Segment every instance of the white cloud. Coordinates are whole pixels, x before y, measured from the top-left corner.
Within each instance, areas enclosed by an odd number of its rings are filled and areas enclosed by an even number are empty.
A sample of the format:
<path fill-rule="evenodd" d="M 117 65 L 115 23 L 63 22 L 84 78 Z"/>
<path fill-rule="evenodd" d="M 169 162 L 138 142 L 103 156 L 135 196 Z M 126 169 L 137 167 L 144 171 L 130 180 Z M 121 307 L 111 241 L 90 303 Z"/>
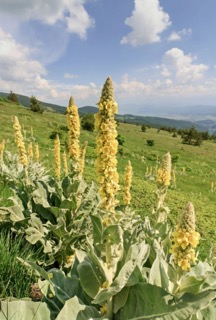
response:
<path fill-rule="evenodd" d="M 38 99 L 48 101 L 53 100 L 53 102 L 62 104 L 62 100 L 68 100 L 71 94 L 78 99 L 83 100 L 92 97 L 97 101 L 99 94 L 99 90 L 96 85 L 92 82 L 86 85 L 65 85 L 53 82 L 45 78 L 47 71 L 40 62 L 31 58 L 31 50 L 26 46 L 21 45 L 14 40 L 11 35 L 6 33 L 0 28 L 0 71 L 1 69 L 0 78 L 0 87 L 2 91 L 8 92 L 11 90 L 17 93 L 28 95 L 35 94 Z M 69 77 L 77 75 L 67 74 Z"/>
<path fill-rule="evenodd" d="M 86 1 L 87 0 L 54 0 L 50 1 L 38 0 L 8 0 L 6 1 L 0 1 L 0 8 L 1 14 L 8 14 L 14 17 L 13 18 L 21 21 L 36 20 L 40 21 L 45 24 L 52 25 L 56 24 L 58 22 L 66 25 L 66 28 L 68 32 L 77 34 L 81 39 L 85 39 L 87 35 L 87 31 L 89 28 L 94 26 L 94 19 L 90 17 L 86 10 L 84 6 Z"/>
<path fill-rule="evenodd" d="M 202 79 L 204 75 L 204 72 L 209 68 L 207 65 L 203 64 L 194 64 L 195 57 L 190 56 L 192 55 L 187 55 L 180 49 L 176 48 L 172 48 L 166 52 L 163 59 L 164 63 L 162 65 L 162 70 L 166 70 L 168 71 L 167 75 L 162 73 L 165 76 L 169 76 L 172 74 L 176 79 L 178 81 L 182 83 L 186 83 L 196 81 Z"/>
<path fill-rule="evenodd" d="M 177 41 L 181 40 L 181 37 L 179 33 L 174 31 L 174 32 L 171 33 L 168 39 L 170 41 Z"/>
<path fill-rule="evenodd" d="M 69 73 L 65 73 L 64 76 L 64 78 L 69 79 L 73 79 L 78 77 L 78 75 Z"/>
<path fill-rule="evenodd" d="M 130 80 L 128 74 L 124 74 L 122 77 L 121 81 L 119 84 L 115 84 L 116 90 L 116 92 L 120 95 L 127 93 L 128 96 L 132 96 L 133 97 L 140 93 L 144 94 L 148 93 L 149 94 L 151 90 L 151 88 L 150 86 L 145 84 L 142 82 L 135 79 Z"/>
<path fill-rule="evenodd" d="M 29 48 L 16 43 L 14 39 L 10 35 L 6 33 L 0 28 L 0 48 L 1 46 L 0 55 L 0 68 L 1 72 L 0 75 L 1 81 L 9 82 L 14 82 L 18 86 L 20 82 L 31 83 L 35 79 L 37 75 L 46 75 L 46 69 L 41 65 L 39 61 L 31 59 L 30 52 Z"/>
<path fill-rule="evenodd" d="M 192 34 L 192 30 L 190 28 L 188 29 L 184 29 L 186 28 L 182 29 L 182 30 L 177 32 L 175 31 L 172 32 L 168 38 L 169 41 L 178 41 L 182 39 L 182 36 L 190 36 Z"/>
<path fill-rule="evenodd" d="M 123 37 L 120 44 L 129 44 L 133 46 L 144 45 L 149 43 L 160 42 L 160 34 L 168 28 L 171 24 L 169 16 L 163 9 L 160 5 L 159 0 L 134 0 L 134 9 L 131 16 L 125 19 L 125 24 L 132 28 L 132 31 L 128 35 Z"/>

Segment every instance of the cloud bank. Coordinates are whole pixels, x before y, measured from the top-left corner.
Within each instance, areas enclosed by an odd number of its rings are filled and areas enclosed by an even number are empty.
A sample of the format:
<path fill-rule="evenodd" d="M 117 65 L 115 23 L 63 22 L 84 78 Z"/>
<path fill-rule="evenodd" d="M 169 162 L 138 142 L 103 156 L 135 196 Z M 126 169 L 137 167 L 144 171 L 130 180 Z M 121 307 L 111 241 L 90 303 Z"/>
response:
<path fill-rule="evenodd" d="M 168 28 L 171 24 L 170 17 L 163 9 L 160 5 L 158 0 L 134 0 L 134 9 L 130 17 L 126 18 L 125 23 L 128 26 L 133 30 L 121 39 L 121 44 L 128 44 L 134 46 L 134 47 L 147 44 L 158 42 L 161 40 L 160 34 Z"/>

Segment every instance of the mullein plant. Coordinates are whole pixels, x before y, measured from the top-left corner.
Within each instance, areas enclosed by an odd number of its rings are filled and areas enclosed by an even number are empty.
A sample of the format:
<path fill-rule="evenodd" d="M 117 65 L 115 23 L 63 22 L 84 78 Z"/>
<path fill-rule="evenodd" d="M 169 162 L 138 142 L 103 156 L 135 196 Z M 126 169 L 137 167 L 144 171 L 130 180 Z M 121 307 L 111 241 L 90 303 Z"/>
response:
<path fill-rule="evenodd" d="M 63 171 L 65 176 L 68 176 L 68 170 L 67 155 L 65 149 L 62 156 L 63 164 Z"/>
<path fill-rule="evenodd" d="M 157 215 L 157 222 L 162 222 L 166 220 L 167 219 L 167 215 L 169 212 L 169 208 L 165 206 L 164 202 L 171 179 L 171 156 L 169 152 L 162 157 L 161 163 L 158 168 L 157 171 L 157 189 L 156 193 L 157 199 L 156 207 L 154 213 L 158 214 Z"/>
<path fill-rule="evenodd" d="M 3 157 L 5 146 L 5 141 L 3 140 L 1 144 L 0 142 L 0 163 L 4 162 L 3 161 Z"/>
<path fill-rule="evenodd" d="M 32 160 L 34 156 L 33 153 L 33 145 L 31 141 L 28 146 L 28 153 L 27 151 L 28 155 L 28 159 L 31 160 Z"/>
<path fill-rule="evenodd" d="M 178 266 L 183 270 L 186 271 L 190 269 L 192 264 L 196 263 L 196 256 L 195 249 L 199 242 L 200 238 L 200 234 L 195 231 L 195 212 L 194 207 L 192 203 L 188 203 L 183 214 L 179 223 L 176 227 L 174 232 L 172 234 L 172 246 L 170 252 L 172 255 L 174 263 Z"/>
<path fill-rule="evenodd" d="M 69 104 L 66 111 L 67 121 L 69 132 L 69 156 L 71 160 L 71 163 L 72 171 L 79 174 L 79 170 L 80 152 L 79 140 L 80 134 L 80 122 L 79 118 L 78 109 L 76 105 L 75 104 L 73 97 L 70 97 Z"/>
<path fill-rule="evenodd" d="M 15 115 L 14 120 L 13 126 L 15 133 L 15 138 L 18 149 L 19 158 L 19 162 L 22 164 L 25 169 L 25 171 L 28 165 L 28 159 L 26 150 L 23 137 L 21 130 L 21 127 L 18 119 Z"/>
<path fill-rule="evenodd" d="M 40 154 L 39 150 L 39 146 L 37 142 L 35 145 L 35 151 L 34 149 L 35 152 L 34 153 L 36 162 L 39 162 Z"/>
<path fill-rule="evenodd" d="M 58 135 L 57 134 L 54 142 L 54 152 L 55 168 L 55 174 L 56 178 L 59 182 L 60 179 L 61 173 L 61 167 L 60 150 L 60 140 Z"/>
<path fill-rule="evenodd" d="M 114 99 L 112 79 L 108 77 L 103 87 L 101 97 L 98 103 L 99 111 L 95 116 L 95 129 L 98 133 L 97 138 L 97 150 L 96 148 L 97 158 L 95 164 L 97 171 L 99 179 L 99 193 L 101 197 L 100 208 L 110 213 L 110 217 L 115 220 L 115 208 L 118 202 L 116 199 L 116 196 L 119 189 L 119 176 L 117 172 L 117 160 L 116 155 L 118 151 L 118 141 L 116 140 L 117 134 L 115 117 L 115 113 L 117 113 L 117 104 Z"/>
<path fill-rule="evenodd" d="M 132 177 L 132 168 L 131 163 L 129 160 L 128 163 L 125 169 L 124 181 L 123 192 L 123 203 L 126 207 L 127 206 L 130 204 L 131 200 L 131 194 L 130 189 L 131 191 Z"/>
<path fill-rule="evenodd" d="M 79 174 L 81 178 L 83 175 L 85 164 L 85 159 L 86 151 L 88 143 L 86 140 L 81 148 L 80 152 L 79 167 Z"/>

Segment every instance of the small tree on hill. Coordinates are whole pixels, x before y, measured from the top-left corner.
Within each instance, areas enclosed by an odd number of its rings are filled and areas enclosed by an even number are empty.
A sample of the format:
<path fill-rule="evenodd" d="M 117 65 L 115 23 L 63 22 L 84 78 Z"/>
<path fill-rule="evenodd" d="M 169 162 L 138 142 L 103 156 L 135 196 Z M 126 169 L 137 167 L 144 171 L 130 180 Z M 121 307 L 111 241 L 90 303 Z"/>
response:
<path fill-rule="evenodd" d="M 81 125 L 82 129 L 89 131 L 93 131 L 94 129 L 94 115 L 89 113 L 85 114 L 81 119 Z"/>
<path fill-rule="evenodd" d="M 34 112 L 43 113 L 44 110 L 40 103 L 36 98 L 35 96 L 31 96 L 30 101 L 30 110 Z"/>
<path fill-rule="evenodd" d="M 10 92 L 7 98 L 9 101 L 19 104 L 19 102 L 16 94 L 11 91 Z"/>

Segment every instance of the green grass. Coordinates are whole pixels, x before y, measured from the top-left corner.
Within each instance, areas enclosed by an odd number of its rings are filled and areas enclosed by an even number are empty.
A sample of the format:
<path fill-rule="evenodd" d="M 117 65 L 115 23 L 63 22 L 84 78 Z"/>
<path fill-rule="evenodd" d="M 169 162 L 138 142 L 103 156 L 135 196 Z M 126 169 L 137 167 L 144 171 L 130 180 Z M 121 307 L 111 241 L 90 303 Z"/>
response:
<path fill-rule="evenodd" d="M 0 236 L 0 251 L 1 255 L 0 264 L 0 298 L 12 297 L 21 298 L 30 296 L 31 284 L 35 282 L 35 277 L 31 274 L 28 271 L 22 264 L 22 263 L 18 261 L 17 256 L 25 260 L 37 262 L 38 255 L 32 252 L 32 247 L 25 241 L 21 237 L 12 235 L 4 231 L 1 231 Z"/>
<path fill-rule="evenodd" d="M 211 193 L 211 182 L 216 182 L 216 144 L 212 141 L 204 141 L 201 147 L 182 145 L 180 137 L 175 138 L 169 133 L 161 130 L 158 134 L 157 129 L 149 129 L 145 132 L 141 132 L 141 127 L 134 125 L 121 123 L 118 127 L 119 134 L 126 138 L 123 148 L 123 155 L 118 155 L 118 170 L 120 177 L 120 183 L 122 184 L 125 166 L 129 159 L 132 164 L 134 173 L 133 177 L 132 194 L 132 207 L 143 216 L 147 215 L 151 215 L 151 210 L 155 200 L 154 192 L 156 189 L 155 181 L 150 181 L 145 178 L 146 166 L 155 168 L 158 159 L 165 153 L 169 151 L 172 157 L 179 156 L 176 166 L 177 189 L 170 188 L 167 195 L 166 202 L 170 209 L 169 219 L 171 224 L 175 224 L 178 220 L 187 202 L 192 201 L 195 207 L 197 219 L 197 229 L 202 234 L 201 249 L 203 253 L 210 244 L 216 245 L 216 224 L 215 213 L 216 191 Z M 16 115 L 24 128 L 26 135 L 26 142 L 30 141 L 30 136 L 31 126 L 34 130 L 34 136 L 40 147 L 41 162 L 53 173 L 54 162 L 53 159 L 53 141 L 49 137 L 51 132 L 61 125 L 66 125 L 66 119 L 65 115 L 54 113 L 45 112 L 42 114 L 36 114 L 25 108 L 2 101 L 0 104 L 0 141 L 6 139 L 6 149 L 16 152 L 16 146 L 14 140 L 12 121 L 12 117 Z M 87 181 L 95 180 L 96 174 L 94 166 L 96 140 L 95 142 L 96 133 L 81 130 L 81 143 L 88 141 L 86 160 L 86 164 L 84 175 Z M 62 131 L 61 145 L 63 150 L 68 138 L 67 132 Z M 7 202 L 7 196 L 10 192 L 6 185 L 3 192 L 0 196 L 4 199 L 0 203 Z M 147 146 L 147 140 L 155 140 L 155 145 L 151 147 Z M 185 168 L 185 174 L 183 174 L 183 168 Z"/>

